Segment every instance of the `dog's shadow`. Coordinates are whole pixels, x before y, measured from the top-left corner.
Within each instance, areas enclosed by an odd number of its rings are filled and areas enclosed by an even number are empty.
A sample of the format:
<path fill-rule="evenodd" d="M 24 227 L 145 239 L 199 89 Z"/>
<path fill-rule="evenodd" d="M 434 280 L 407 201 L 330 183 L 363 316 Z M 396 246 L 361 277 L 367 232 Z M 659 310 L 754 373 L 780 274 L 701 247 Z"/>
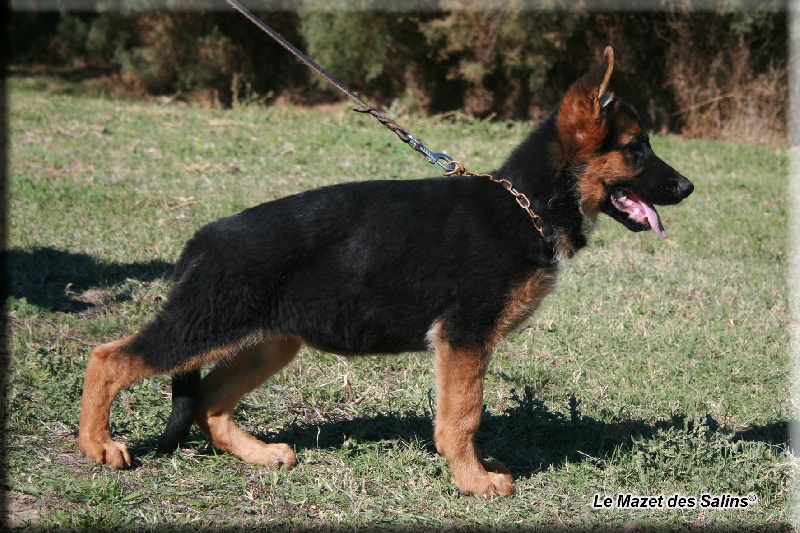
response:
<path fill-rule="evenodd" d="M 173 264 L 158 260 L 142 263 L 121 263 L 101 261 L 87 254 L 70 252 L 48 247 L 41 247 L 30 250 L 11 249 L 5 251 L 5 265 L 7 277 L 6 295 L 19 300 L 24 298 L 28 303 L 41 309 L 74 313 L 83 311 L 95 305 L 90 290 L 113 286 L 129 279 L 145 282 L 172 276 Z"/>
<path fill-rule="evenodd" d="M 784 445 L 788 443 L 788 421 L 781 421 L 734 432 L 725 428 L 709 415 L 701 420 L 691 420 L 683 416 L 674 416 L 655 422 L 637 420 L 609 423 L 582 414 L 579 409 L 579 401 L 571 397 L 567 412 L 563 413 L 549 409 L 527 385 L 523 391 L 513 391 L 512 398 L 514 405 L 501 414 L 484 412 L 476 440 L 484 457 L 490 457 L 504 462 L 516 477 L 526 477 L 549 468 L 557 468 L 565 464 L 608 458 L 618 450 L 630 448 L 634 441 L 647 441 L 657 436 L 660 431 L 672 429 L 685 432 L 706 432 L 706 438 L 715 438 L 715 433 L 724 439 L 767 442 L 771 444 Z M 436 453 L 433 437 L 432 416 L 379 414 L 374 416 L 313 426 L 299 424 L 270 435 L 257 435 L 263 440 L 270 442 L 287 442 L 298 450 L 317 447 L 334 449 L 351 443 L 385 441 L 390 445 L 396 439 L 420 443 L 431 455 Z M 356 445 L 353 453 L 359 453 Z"/>
<path fill-rule="evenodd" d="M 630 449 L 636 442 L 649 441 L 662 431 L 674 430 L 706 435 L 702 438 L 735 441 L 754 441 L 777 445 L 788 445 L 788 421 L 784 420 L 739 431 L 727 430 L 709 415 L 699 420 L 690 420 L 683 416 L 673 416 L 657 422 L 638 420 L 608 423 L 583 414 L 579 411 L 579 401 L 572 398 L 566 413 L 550 410 L 535 395 L 529 386 L 523 391 L 512 395 L 515 405 L 501 414 L 484 413 L 476 439 L 483 455 L 504 462 L 516 478 L 525 478 L 550 468 L 557 468 L 566 464 L 607 459 L 620 450 Z M 417 414 L 389 413 L 318 424 L 294 423 L 275 433 L 255 435 L 264 442 L 286 442 L 302 455 L 302 450 L 313 449 L 340 450 L 345 447 L 350 454 L 374 453 L 374 446 L 363 446 L 368 443 L 385 442 L 387 447 L 395 446 L 398 440 L 418 445 L 428 453 L 435 454 L 431 417 Z M 188 441 L 191 448 L 212 450 L 203 434 L 194 428 Z M 135 452 L 146 453 L 155 448 L 156 438 L 137 443 Z"/>

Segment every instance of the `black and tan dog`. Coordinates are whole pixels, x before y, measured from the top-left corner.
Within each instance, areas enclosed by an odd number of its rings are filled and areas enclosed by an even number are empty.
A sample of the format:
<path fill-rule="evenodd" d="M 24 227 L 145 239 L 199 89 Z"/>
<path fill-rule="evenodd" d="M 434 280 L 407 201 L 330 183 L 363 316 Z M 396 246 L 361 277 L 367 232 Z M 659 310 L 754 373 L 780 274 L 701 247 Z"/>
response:
<path fill-rule="evenodd" d="M 529 215 L 506 188 L 482 176 L 456 176 L 420 180 L 347 183 L 317 189 L 257 206 L 204 227 L 189 241 L 177 264 L 172 293 L 156 318 L 133 337 L 96 347 L 91 353 L 85 379 L 78 446 L 89 459 L 118 468 L 132 463 L 125 445 L 112 440 L 109 425 L 110 406 L 119 391 L 145 376 L 173 374 L 174 410 L 159 449 L 173 450 L 194 422 L 209 435 L 214 446 L 257 465 L 292 467 L 298 456 L 288 444 L 262 442 L 238 428 L 231 416 L 237 401 L 291 361 L 303 344 L 345 355 L 434 350 L 437 393 L 434 442 L 452 470 L 456 485 L 466 494 L 513 494 L 512 476 L 501 463 L 484 461 L 473 439 L 481 419 L 483 380 L 492 350 L 499 340 L 528 317 L 555 285 L 558 263 L 585 246 L 599 213 L 605 213 L 635 232 L 650 229 L 664 237 L 664 230 L 653 204 L 676 204 L 692 193 L 693 185 L 654 154 L 636 110 L 606 90 L 613 67 L 613 51 L 608 47 L 601 62 L 570 88 L 554 112 L 541 122 L 494 174 L 531 200 L 531 210 L 543 220 L 543 232 L 536 231 Z M 201 382 L 200 366 L 219 362 Z"/>

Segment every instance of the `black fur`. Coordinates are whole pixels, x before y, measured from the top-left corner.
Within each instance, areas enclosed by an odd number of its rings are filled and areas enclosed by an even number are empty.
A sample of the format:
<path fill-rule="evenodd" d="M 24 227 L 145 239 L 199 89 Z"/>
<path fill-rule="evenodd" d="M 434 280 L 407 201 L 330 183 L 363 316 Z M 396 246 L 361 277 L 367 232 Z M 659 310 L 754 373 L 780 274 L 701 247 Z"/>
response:
<path fill-rule="evenodd" d="M 490 334 L 512 288 L 535 270 L 552 266 L 553 253 L 533 228 L 530 219 L 504 188 L 482 177 L 455 177 L 408 181 L 375 181 L 334 185 L 263 204 L 205 226 L 189 242 L 179 262 L 172 294 L 155 321 L 146 327 L 128 349 L 144 355 L 147 363 L 158 370 L 170 370 L 216 347 L 235 343 L 261 327 L 281 335 L 294 335 L 319 348 L 346 354 L 389 353 L 426 349 L 426 334 L 435 320 L 445 318 L 447 340 L 462 345 L 481 345 Z"/>
<path fill-rule="evenodd" d="M 173 374 L 172 379 L 172 410 L 165 430 L 160 438 L 156 448 L 156 453 L 165 454 L 173 452 L 188 435 L 192 425 L 198 401 L 198 388 L 201 376 L 200 370 L 193 370 L 188 372 Z"/>

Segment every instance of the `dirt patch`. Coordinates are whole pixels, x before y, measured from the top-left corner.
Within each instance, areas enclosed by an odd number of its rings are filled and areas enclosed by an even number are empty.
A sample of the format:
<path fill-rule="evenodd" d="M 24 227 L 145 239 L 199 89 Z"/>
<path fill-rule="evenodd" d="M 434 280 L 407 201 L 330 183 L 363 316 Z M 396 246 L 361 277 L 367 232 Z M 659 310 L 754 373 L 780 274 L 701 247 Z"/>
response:
<path fill-rule="evenodd" d="M 40 516 L 41 508 L 41 503 L 34 496 L 27 494 L 11 490 L 3 490 L 3 498 L 6 504 L 0 513 L 0 519 L 6 528 L 23 530 L 37 528 L 41 522 Z"/>

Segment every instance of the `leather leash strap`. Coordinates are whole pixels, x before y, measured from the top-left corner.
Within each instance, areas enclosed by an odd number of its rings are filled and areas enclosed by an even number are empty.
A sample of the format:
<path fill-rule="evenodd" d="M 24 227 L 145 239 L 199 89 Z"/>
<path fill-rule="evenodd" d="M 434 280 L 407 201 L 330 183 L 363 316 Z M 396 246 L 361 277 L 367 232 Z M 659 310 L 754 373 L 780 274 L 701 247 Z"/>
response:
<path fill-rule="evenodd" d="M 242 14 L 296 57 L 360 107 L 354 111 L 370 114 L 378 120 L 391 131 L 395 133 L 400 139 L 425 156 L 431 164 L 436 164 L 445 170 L 445 175 L 464 175 L 483 176 L 501 185 L 513 195 L 518 203 L 529 215 L 536 229 L 548 246 L 552 248 L 544 232 L 544 222 L 531 208 L 531 201 L 523 194 L 516 190 L 508 180 L 496 178 L 490 174 L 480 174 L 469 171 L 460 163 L 444 153 L 433 153 L 421 143 L 408 131 L 373 106 L 368 104 L 331 75 L 326 70 L 289 42 L 281 35 L 257 17 L 237 0 L 226 0 L 231 6 Z"/>
<path fill-rule="evenodd" d="M 231 6 L 242 14 L 306 65 L 336 88 L 359 106 L 355 111 L 369 114 L 378 120 L 391 131 L 395 133 L 402 141 L 408 144 L 415 150 L 423 154 L 430 163 L 439 165 L 446 171 L 454 170 L 455 166 L 450 164 L 452 158 L 442 153 L 434 153 L 419 142 L 411 133 L 373 106 L 366 103 L 318 64 L 297 48 L 276 31 L 257 17 L 237 0 L 226 0 Z"/>

